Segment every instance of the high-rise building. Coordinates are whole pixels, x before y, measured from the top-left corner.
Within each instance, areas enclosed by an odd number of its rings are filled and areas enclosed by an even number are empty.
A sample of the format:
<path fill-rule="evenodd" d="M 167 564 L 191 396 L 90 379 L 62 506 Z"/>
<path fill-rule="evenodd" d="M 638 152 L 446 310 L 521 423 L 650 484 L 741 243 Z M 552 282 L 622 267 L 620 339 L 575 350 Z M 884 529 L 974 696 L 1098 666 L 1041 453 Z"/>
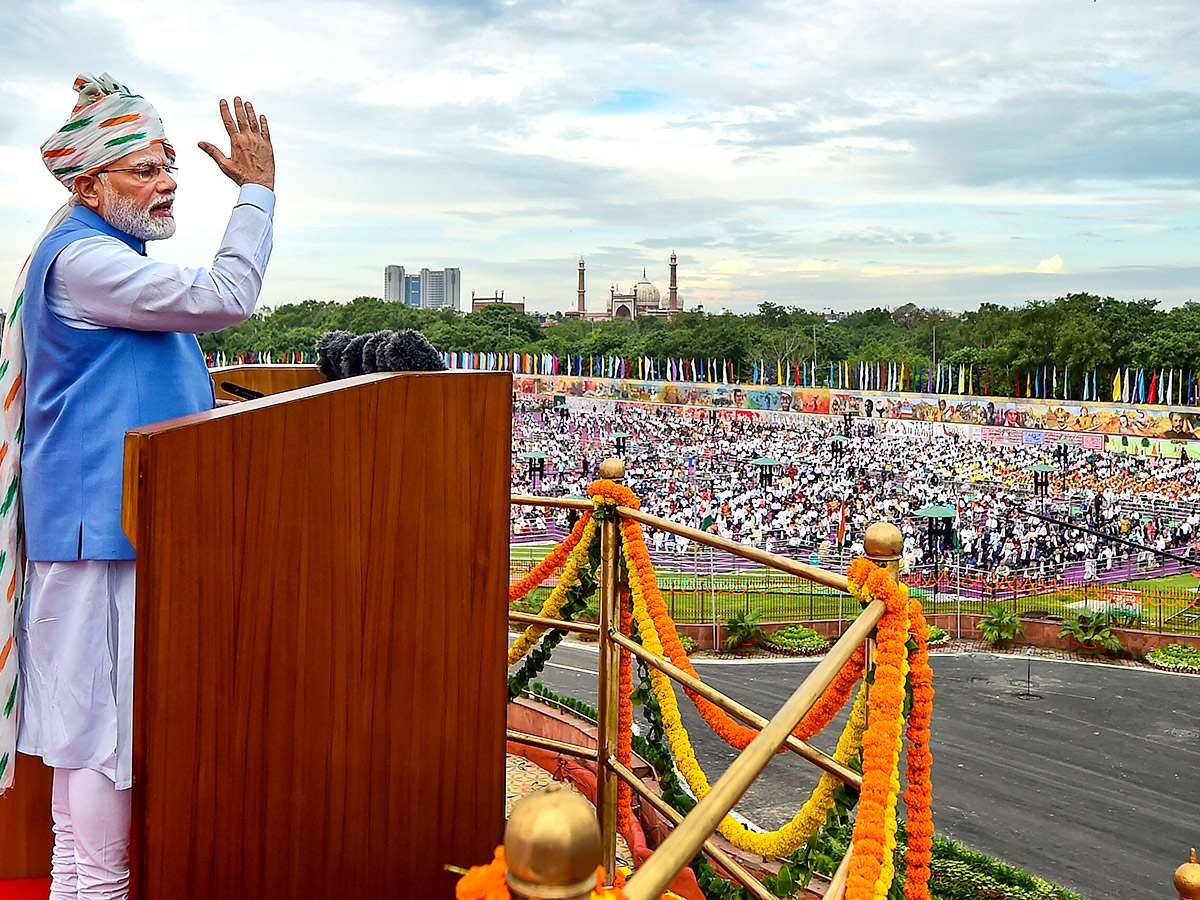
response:
<path fill-rule="evenodd" d="M 434 309 L 450 307 L 457 310 L 461 308 L 461 276 L 459 268 L 447 268 L 440 270 L 431 270 L 423 267 L 420 274 L 421 282 L 421 300 L 423 308 Z"/>
<path fill-rule="evenodd" d="M 451 267 L 439 270 L 422 268 L 419 275 L 406 275 L 404 266 L 390 265 L 385 267 L 385 302 L 402 302 L 410 308 L 446 308 L 461 309 L 461 269 Z"/>
<path fill-rule="evenodd" d="M 448 267 L 443 270 L 444 274 L 444 283 L 445 295 L 447 299 L 447 305 L 457 310 L 461 310 L 461 273 L 459 268 L 455 267 Z"/>
<path fill-rule="evenodd" d="M 417 276 L 407 276 L 405 282 L 404 303 L 411 308 L 421 308 L 422 304 L 422 285 L 421 278 L 418 274 Z"/>
<path fill-rule="evenodd" d="M 385 267 L 385 280 L 384 301 L 390 303 L 398 303 L 403 301 L 405 286 L 405 271 L 404 266 L 390 265 Z"/>
<path fill-rule="evenodd" d="M 420 274 L 421 282 L 421 296 L 423 308 L 437 309 L 445 306 L 444 285 L 444 270 L 431 270 L 423 267 Z"/>

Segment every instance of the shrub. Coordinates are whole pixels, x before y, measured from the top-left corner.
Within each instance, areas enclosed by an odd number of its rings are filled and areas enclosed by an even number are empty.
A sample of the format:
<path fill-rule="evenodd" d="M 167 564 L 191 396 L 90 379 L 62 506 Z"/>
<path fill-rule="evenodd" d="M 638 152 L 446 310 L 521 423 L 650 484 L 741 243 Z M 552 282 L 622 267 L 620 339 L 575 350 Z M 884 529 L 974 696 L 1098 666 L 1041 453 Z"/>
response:
<path fill-rule="evenodd" d="M 928 647 L 942 646 L 948 644 L 950 640 L 950 634 L 936 625 L 929 625 L 927 643 Z"/>
<path fill-rule="evenodd" d="M 1146 658 L 1149 663 L 1159 668 L 1171 671 L 1200 673 L 1200 649 L 1180 644 L 1171 644 L 1164 647 L 1158 647 L 1150 651 Z"/>
<path fill-rule="evenodd" d="M 765 637 L 765 645 L 768 650 L 793 655 L 811 655 L 824 652 L 831 646 L 829 640 L 809 627 L 798 624 L 791 624 Z"/>
<path fill-rule="evenodd" d="M 1121 653 L 1123 649 L 1120 640 L 1111 630 L 1105 614 L 1080 610 L 1072 617 L 1064 621 L 1058 636 L 1073 638 L 1088 652 L 1116 655 Z"/>
<path fill-rule="evenodd" d="M 687 635 L 677 632 L 677 636 L 686 654 L 690 654 L 700 648 L 699 645 L 695 639 Z"/>
<path fill-rule="evenodd" d="M 1046 881 L 1019 868 L 981 854 L 935 833 L 932 840 L 929 889 L 932 900 L 1083 900 L 1078 893 Z M 847 816 L 842 822 L 831 822 L 817 832 L 805 849 L 791 857 L 790 868 L 802 876 L 815 870 L 832 875 L 852 839 L 853 821 Z M 903 898 L 904 854 L 908 848 L 904 822 L 897 822 L 896 877 L 888 896 Z"/>
<path fill-rule="evenodd" d="M 1015 612 L 1000 605 L 990 605 L 988 609 L 988 615 L 979 621 L 978 626 L 985 641 L 995 647 L 1003 647 L 1008 645 L 1018 636 L 1024 636 L 1025 632 L 1021 626 L 1019 617 Z"/>
<path fill-rule="evenodd" d="M 740 649 L 761 646 L 765 637 L 765 633 L 760 624 L 761 613 L 757 611 L 745 611 L 739 613 L 735 616 L 725 620 L 726 637 L 725 644 L 726 649 Z"/>

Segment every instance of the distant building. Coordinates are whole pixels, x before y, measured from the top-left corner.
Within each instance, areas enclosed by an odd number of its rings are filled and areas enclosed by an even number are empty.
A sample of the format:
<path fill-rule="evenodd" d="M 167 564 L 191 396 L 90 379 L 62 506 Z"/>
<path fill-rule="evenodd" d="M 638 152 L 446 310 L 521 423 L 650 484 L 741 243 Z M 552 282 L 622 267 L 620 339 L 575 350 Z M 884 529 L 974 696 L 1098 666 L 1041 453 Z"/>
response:
<path fill-rule="evenodd" d="M 405 287 L 405 271 L 404 266 L 390 265 L 385 267 L 385 283 L 384 298 L 385 302 L 394 303 L 403 302 Z"/>
<path fill-rule="evenodd" d="M 402 302 L 410 308 L 446 308 L 461 309 L 461 273 L 459 268 L 448 268 L 437 270 L 422 268 L 419 275 L 406 275 L 404 266 L 390 265 L 385 268 L 385 302 Z"/>
<path fill-rule="evenodd" d="M 471 312 L 477 312 L 486 307 L 500 304 L 508 306 L 521 313 L 525 313 L 525 303 L 523 297 L 521 301 L 505 300 L 503 291 L 497 291 L 491 296 L 477 296 L 473 291 L 471 295 Z"/>
<path fill-rule="evenodd" d="M 622 291 L 618 284 L 611 285 L 606 312 L 587 312 L 585 304 L 585 262 L 583 258 L 579 259 L 576 308 L 565 313 L 570 317 L 591 320 L 610 320 L 620 318 L 632 319 L 641 316 L 668 318 L 682 310 L 677 284 L 677 258 L 674 252 L 670 256 L 668 293 L 665 298 L 656 286 L 648 280 L 645 267 L 641 279 L 627 291 Z"/>

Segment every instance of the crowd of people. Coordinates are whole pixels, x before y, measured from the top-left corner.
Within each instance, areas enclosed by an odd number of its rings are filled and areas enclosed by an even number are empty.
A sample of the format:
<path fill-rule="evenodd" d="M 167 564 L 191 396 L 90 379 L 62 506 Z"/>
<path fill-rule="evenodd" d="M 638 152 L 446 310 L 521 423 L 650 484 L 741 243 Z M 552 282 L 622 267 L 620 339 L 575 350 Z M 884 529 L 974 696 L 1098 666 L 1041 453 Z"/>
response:
<path fill-rule="evenodd" d="M 1190 559 L 1200 547 L 1200 463 L 1075 449 L 1068 453 L 1065 472 L 1046 448 L 1002 446 L 950 436 L 915 437 L 831 417 L 710 410 L 576 398 L 521 397 L 514 411 L 512 478 L 515 492 L 583 496 L 604 458 L 619 454 L 626 464 L 626 483 L 638 494 L 647 512 L 749 544 L 828 564 L 862 552 L 862 535 L 874 520 L 896 522 L 904 535 L 904 566 L 962 565 L 996 575 L 1022 573 L 1040 577 L 1060 576 L 1072 564 L 1092 578 L 1134 558 L 1143 570 L 1157 566 L 1164 551 Z M 514 533 L 545 534 L 547 512 L 533 507 L 513 507 Z M 928 521 L 916 513 L 936 503 L 950 521 L 947 533 L 930 538 Z M 651 532 L 652 547 L 661 552 L 688 552 L 691 542 L 663 532 Z M 1044 494 L 1036 492 L 1032 465 L 1054 464 Z M 1032 512 L 1129 541 L 1122 543 L 1035 516 Z"/>

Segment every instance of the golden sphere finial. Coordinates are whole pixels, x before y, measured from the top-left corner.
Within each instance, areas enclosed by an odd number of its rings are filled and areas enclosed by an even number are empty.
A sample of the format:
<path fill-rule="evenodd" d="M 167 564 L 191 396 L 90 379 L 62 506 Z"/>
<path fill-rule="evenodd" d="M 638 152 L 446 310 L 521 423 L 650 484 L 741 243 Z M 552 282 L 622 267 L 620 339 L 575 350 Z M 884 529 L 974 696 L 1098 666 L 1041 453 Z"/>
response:
<path fill-rule="evenodd" d="M 601 839 L 595 811 L 587 800 L 557 782 L 515 803 L 506 826 L 504 837 L 507 882 L 514 893 L 539 900 L 572 900 L 589 897 L 596 884 L 596 870 L 601 862 Z"/>
<path fill-rule="evenodd" d="M 1174 875 L 1174 885 L 1178 893 L 1180 900 L 1200 900 L 1200 864 L 1197 864 L 1196 849 L 1192 848 L 1190 854 L 1190 860 L 1177 869 Z"/>
<path fill-rule="evenodd" d="M 600 464 L 599 473 L 601 478 L 617 481 L 621 480 L 624 476 L 625 472 L 625 464 L 620 458 L 612 457 L 605 460 Z"/>
<path fill-rule="evenodd" d="M 875 523 L 868 527 L 864 535 L 864 554 L 873 561 L 878 562 L 897 560 L 901 558 L 903 550 L 903 534 L 893 523 L 880 521 Z"/>

